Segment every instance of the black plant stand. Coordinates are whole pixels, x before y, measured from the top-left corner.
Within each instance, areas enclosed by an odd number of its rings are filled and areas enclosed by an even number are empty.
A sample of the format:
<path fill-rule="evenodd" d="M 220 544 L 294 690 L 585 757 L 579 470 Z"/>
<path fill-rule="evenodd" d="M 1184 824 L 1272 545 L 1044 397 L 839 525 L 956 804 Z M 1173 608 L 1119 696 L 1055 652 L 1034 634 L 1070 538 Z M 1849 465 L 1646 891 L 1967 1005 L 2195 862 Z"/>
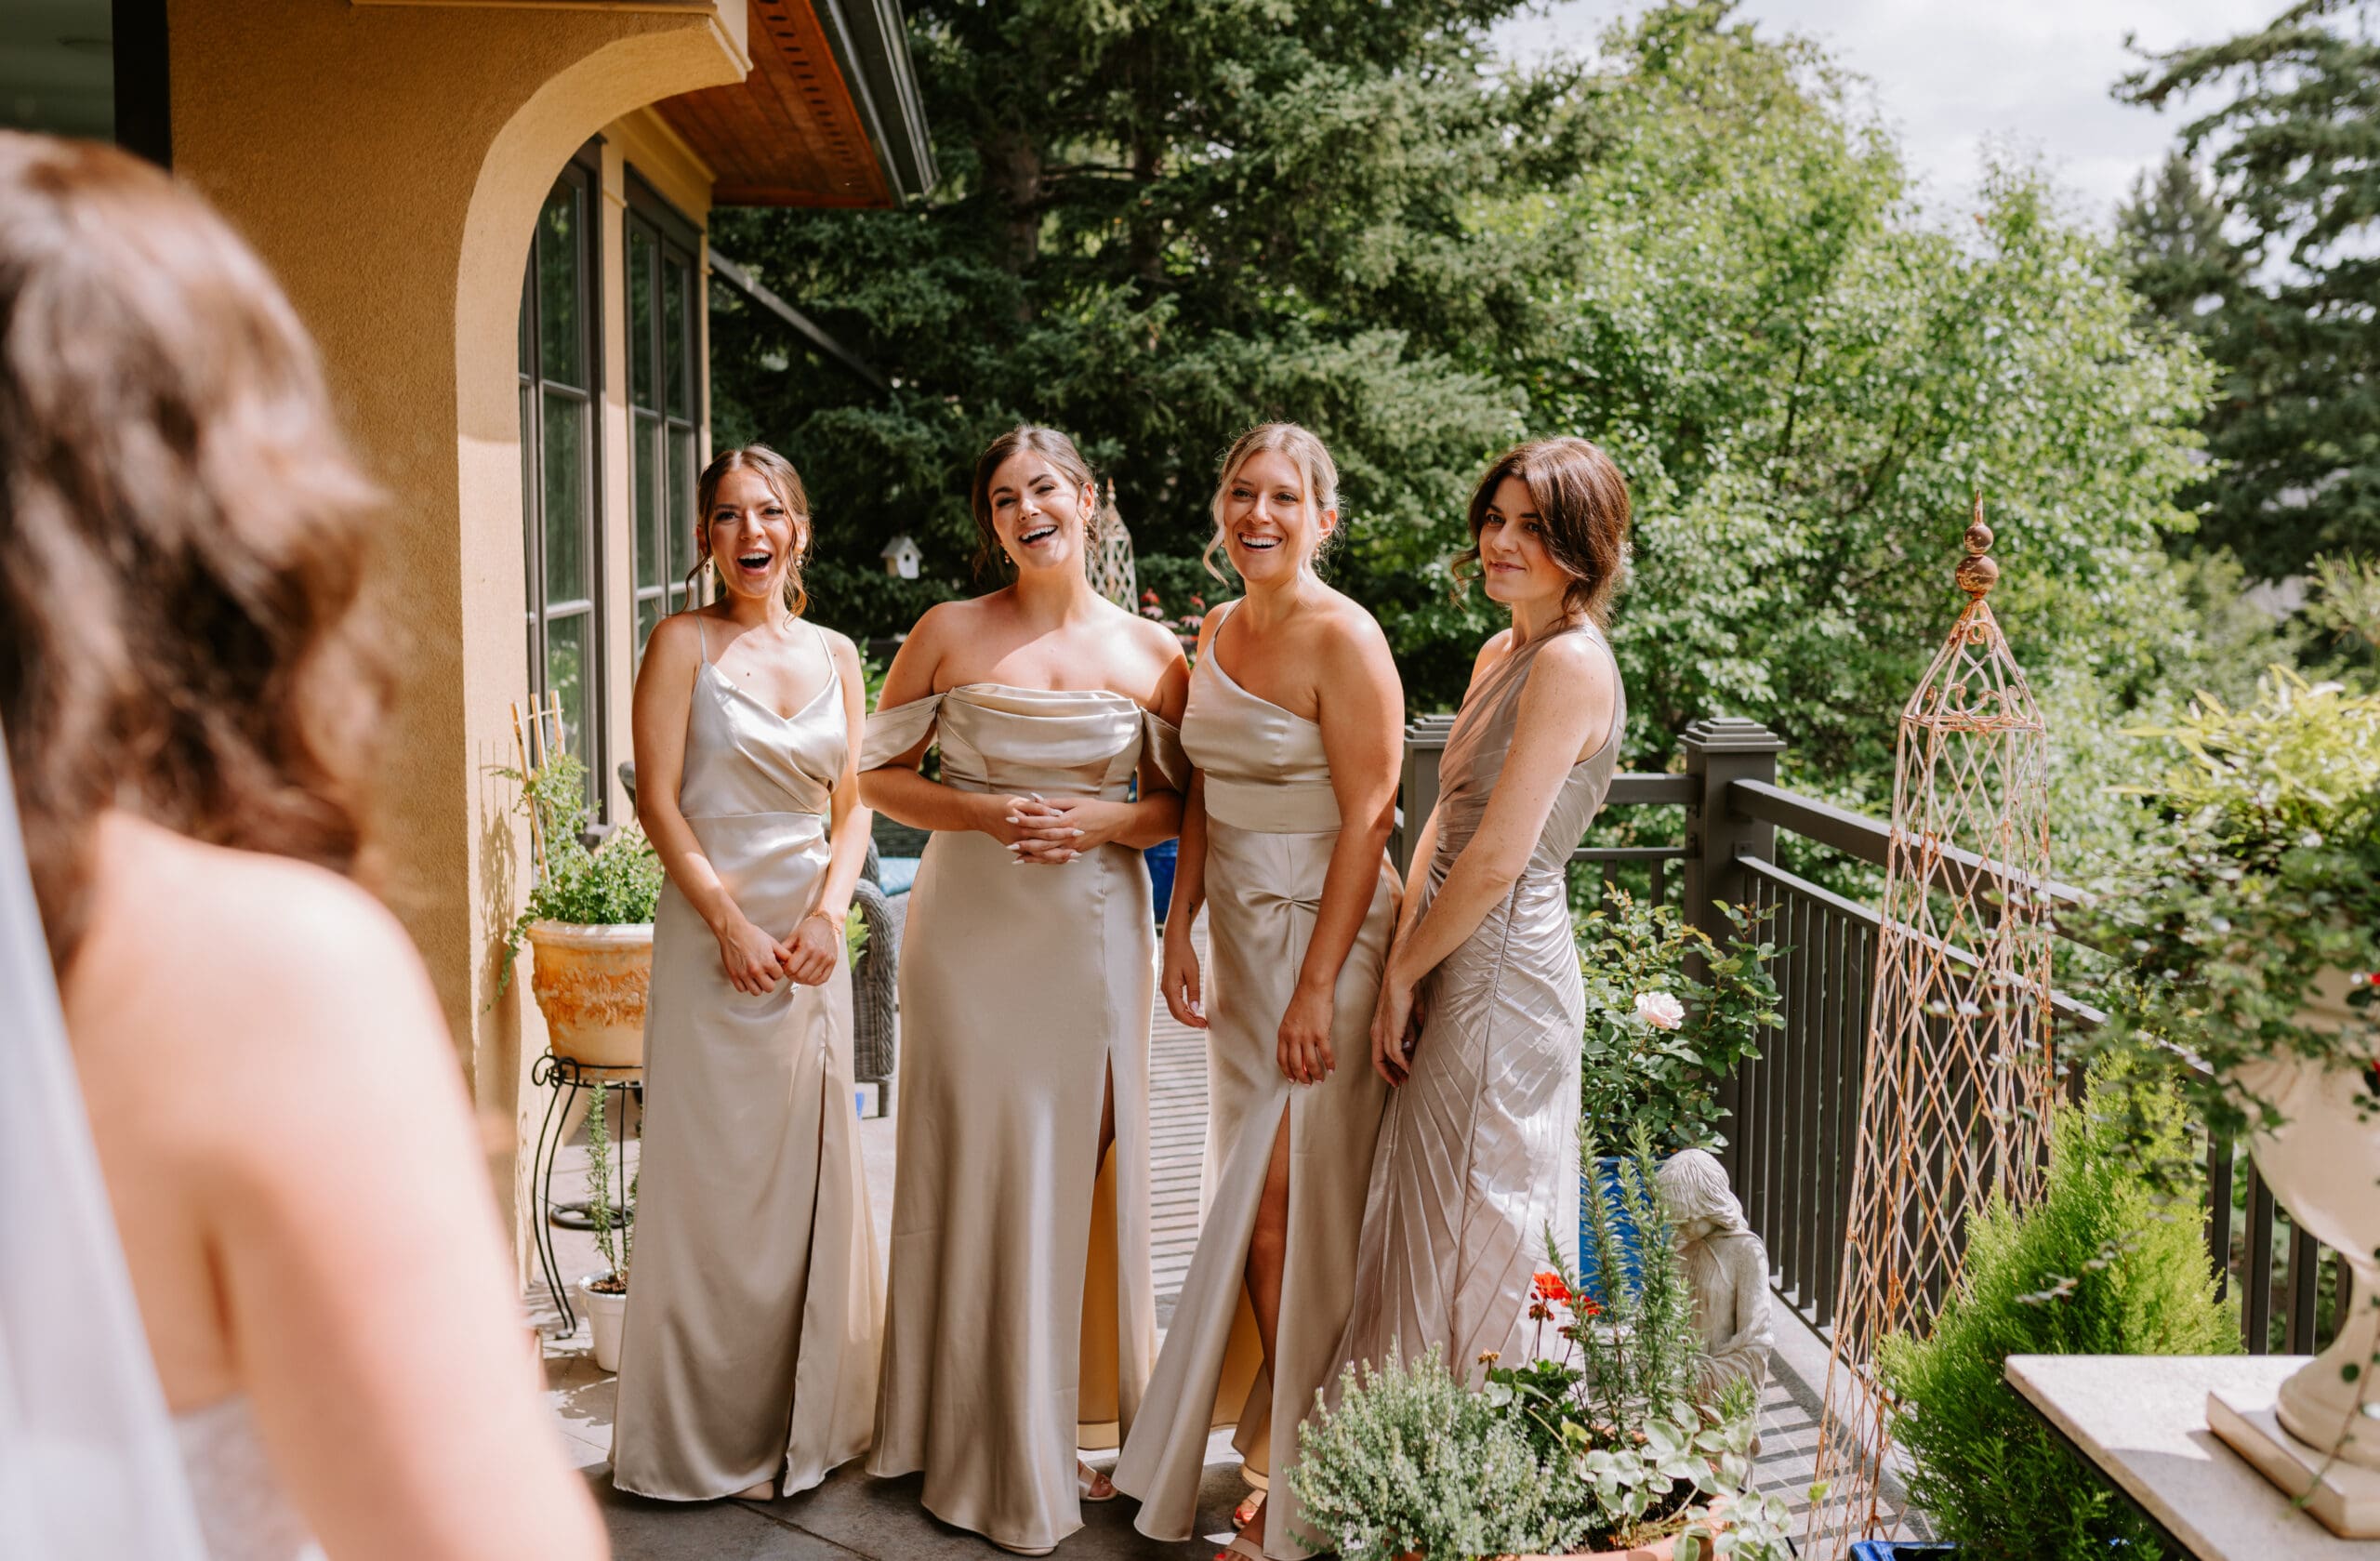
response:
<path fill-rule="evenodd" d="M 537 1200 L 535 1235 L 543 1274 L 567 1335 L 575 1330 L 576 1315 L 554 1250 L 551 1230 L 557 1213 L 585 1210 L 585 1203 L 557 1204 L 553 1197 L 554 1170 L 565 1127 L 581 1093 L 600 1084 L 627 1091 L 637 1098 L 641 1115 L 642 1066 L 611 1067 L 590 1065 L 548 1052 L 533 1065 L 532 1084 L 549 1092 L 532 1161 L 532 1182 Z M 628 1196 L 630 1180 L 624 1153 L 615 1151 L 615 1170 L 620 1184 L 611 1202 L 621 1224 L 633 1218 Z"/>

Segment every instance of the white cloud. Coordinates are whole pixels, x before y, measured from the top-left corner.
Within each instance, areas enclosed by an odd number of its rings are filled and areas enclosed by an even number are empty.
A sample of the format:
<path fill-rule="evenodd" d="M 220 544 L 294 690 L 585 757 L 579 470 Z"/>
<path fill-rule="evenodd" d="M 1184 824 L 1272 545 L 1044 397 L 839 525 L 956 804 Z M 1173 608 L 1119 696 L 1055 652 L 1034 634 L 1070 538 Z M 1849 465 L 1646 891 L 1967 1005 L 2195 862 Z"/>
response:
<path fill-rule="evenodd" d="M 1876 102 L 1929 199 L 1959 203 L 1974 192 L 1984 142 L 1996 140 L 2039 152 L 2092 218 L 2106 222 L 2139 171 L 2158 164 L 2174 144 L 2185 113 L 2130 107 L 2110 97 L 2111 86 L 2139 63 L 2123 46 L 2127 32 L 2149 50 L 2215 40 L 2260 26 L 2281 8 L 2281 0 L 1746 0 L 1737 13 L 1771 35 L 1796 33 L 1822 42 L 1837 60 L 1871 82 Z M 1498 27 L 1497 39 L 1506 52 L 1526 59 L 1555 51 L 1590 54 L 1607 23 L 1646 8 L 1621 0 L 1556 0 Z"/>

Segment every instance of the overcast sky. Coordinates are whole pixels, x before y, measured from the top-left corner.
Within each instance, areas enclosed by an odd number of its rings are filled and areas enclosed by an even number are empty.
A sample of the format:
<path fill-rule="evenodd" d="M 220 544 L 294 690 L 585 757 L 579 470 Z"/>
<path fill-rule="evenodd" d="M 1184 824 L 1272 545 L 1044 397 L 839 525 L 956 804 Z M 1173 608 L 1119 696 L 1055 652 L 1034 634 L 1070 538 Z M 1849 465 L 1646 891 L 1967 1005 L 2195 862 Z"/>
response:
<path fill-rule="evenodd" d="M 2087 214 L 2104 224 L 2140 170 L 2159 163 L 2174 142 L 2182 115 L 2126 106 L 2109 97 L 2109 87 L 2137 63 L 2124 50 L 2127 32 L 2148 49 L 2212 41 L 2258 27 L 2283 7 L 2284 0 L 1745 0 L 1738 14 L 1771 34 L 1798 33 L 1822 41 L 1836 59 L 1871 83 L 1874 98 L 1931 203 L 1960 203 L 1974 191 L 1981 143 L 1992 137 L 2040 152 Z M 1526 60 L 1552 51 L 1589 53 L 1607 22 L 1646 8 L 1635 0 L 1554 0 L 1501 26 L 1496 36 L 1507 52 Z"/>

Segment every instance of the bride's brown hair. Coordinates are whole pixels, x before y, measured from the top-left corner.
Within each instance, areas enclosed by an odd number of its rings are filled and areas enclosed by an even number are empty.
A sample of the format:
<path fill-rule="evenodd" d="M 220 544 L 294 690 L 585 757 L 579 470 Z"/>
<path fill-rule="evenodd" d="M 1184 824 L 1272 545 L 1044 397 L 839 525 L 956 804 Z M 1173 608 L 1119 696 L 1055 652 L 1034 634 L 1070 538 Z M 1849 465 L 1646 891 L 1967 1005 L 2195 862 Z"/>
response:
<path fill-rule="evenodd" d="M 197 840 L 353 870 L 364 843 L 362 787 L 390 689 L 385 655 L 356 616 L 377 494 L 345 452 L 312 343 L 262 262 L 201 199 L 148 165 L 103 145 L 0 131 L 0 712 L 35 892 L 54 967 L 63 972 L 85 928 L 92 826 L 104 809 L 121 807 Z"/>

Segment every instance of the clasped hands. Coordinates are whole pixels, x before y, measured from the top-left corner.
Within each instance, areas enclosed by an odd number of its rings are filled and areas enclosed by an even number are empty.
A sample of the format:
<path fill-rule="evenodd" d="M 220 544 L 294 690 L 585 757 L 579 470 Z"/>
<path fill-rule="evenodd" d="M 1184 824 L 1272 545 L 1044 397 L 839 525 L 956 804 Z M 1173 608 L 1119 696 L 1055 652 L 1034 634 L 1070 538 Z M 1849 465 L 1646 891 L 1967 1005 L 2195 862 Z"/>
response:
<path fill-rule="evenodd" d="M 1129 805 L 1092 798 L 1044 798 L 1035 792 L 987 800 L 996 812 L 984 831 L 1005 845 L 1016 864 L 1064 865 L 1102 845 L 1113 842 L 1130 819 Z"/>
<path fill-rule="evenodd" d="M 736 990 L 748 995 L 767 995 L 782 978 L 801 986 L 819 986 L 832 974 L 842 938 L 841 927 L 828 911 L 813 909 L 784 939 L 774 939 L 740 915 L 729 925 L 717 931 L 724 972 Z"/>

